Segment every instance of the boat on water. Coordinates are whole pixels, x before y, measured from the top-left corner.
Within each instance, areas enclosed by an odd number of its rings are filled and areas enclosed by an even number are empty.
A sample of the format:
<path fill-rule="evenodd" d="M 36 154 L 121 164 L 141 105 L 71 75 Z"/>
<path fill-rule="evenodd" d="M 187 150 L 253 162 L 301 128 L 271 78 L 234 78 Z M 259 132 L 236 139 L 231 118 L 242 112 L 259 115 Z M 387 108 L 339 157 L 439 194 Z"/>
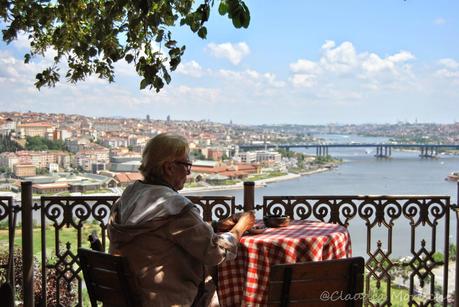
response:
<path fill-rule="evenodd" d="M 453 172 L 449 174 L 445 179 L 451 181 L 459 182 L 459 172 Z"/>

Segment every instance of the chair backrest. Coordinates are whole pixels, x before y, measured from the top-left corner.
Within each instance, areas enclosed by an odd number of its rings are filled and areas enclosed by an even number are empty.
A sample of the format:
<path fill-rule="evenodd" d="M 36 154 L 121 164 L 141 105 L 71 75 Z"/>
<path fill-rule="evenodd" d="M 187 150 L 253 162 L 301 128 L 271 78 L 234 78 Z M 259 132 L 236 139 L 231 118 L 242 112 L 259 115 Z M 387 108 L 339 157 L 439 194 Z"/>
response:
<path fill-rule="evenodd" d="M 139 306 L 138 295 L 136 295 L 127 260 L 125 257 L 115 256 L 101 252 L 82 248 L 78 248 L 78 254 L 81 268 L 83 272 L 85 282 L 92 306 L 96 307 L 98 301 L 103 303 L 106 306 Z"/>
<path fill-rule="evenodd" d="M 362 306 L 363 298 L 363 285 L 364 259 L 360 257 L 345 259 L 275 265 L 271 267 L 270 272 L 269 285 L 268 306 Z"/>

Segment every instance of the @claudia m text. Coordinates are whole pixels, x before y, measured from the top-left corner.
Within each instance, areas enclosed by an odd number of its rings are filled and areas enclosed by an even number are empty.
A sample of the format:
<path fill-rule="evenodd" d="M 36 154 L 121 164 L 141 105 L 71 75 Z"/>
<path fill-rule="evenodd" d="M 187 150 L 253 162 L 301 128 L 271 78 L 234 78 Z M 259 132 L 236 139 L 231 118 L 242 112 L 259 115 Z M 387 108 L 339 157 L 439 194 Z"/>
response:
<path fill-rule="evenodd" d="M 323 291 L 320 296 L 320 301 L 344 301 L 359 300 L 368 299 L 374 301 L 385 300 L 387 295 L 379 294 L 372 294 L 366 295 L 368 294 L 362 293 L 351 294 L 341 291 L 335 291 L 331 292 L 327 291 Z M 404 293 L 395 293 L 391 295 L 392 297 L 391 301 L 408 301 L 412 298 L 417 297 L 421 298 L 423 296 L 411 295 Z M 434 297 L 436 301 L 443 301 L 443 295 L 438 295 Z"/>

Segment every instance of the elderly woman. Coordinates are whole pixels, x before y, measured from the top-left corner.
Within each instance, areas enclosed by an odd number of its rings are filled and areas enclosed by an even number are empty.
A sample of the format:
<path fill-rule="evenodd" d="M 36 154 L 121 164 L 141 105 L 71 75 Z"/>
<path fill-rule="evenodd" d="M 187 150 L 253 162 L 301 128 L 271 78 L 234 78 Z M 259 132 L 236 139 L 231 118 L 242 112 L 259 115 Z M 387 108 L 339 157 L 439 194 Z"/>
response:
<path fill-rule="evenodd" d="M 233 221 L 231 231 L 217 235 L 209 224 L 203 221 L 198 210 L 189 200 L 178 193 L 183 187 L 192 165 L 188 158 L 189 148 L 186 140 L 181 136 L 169 134 L 159 134 L 148 142 L 143 152 L 140 170 L 145 179 L 129 185 L 113 207 L 108 228 L 110 243 L 110 253 L 122 255 L 128 258 L 131 269 L 134 273 L 143 306 L 195 306 L 203 304 L 197 302 L 201 299 L 204 288 L 202 283 L 205 276 L 205 267 L 216 265 L 228 259 L 234 259 L 236 255 L 237 243 L 244 232 L 252 227 L 254 223 L 253 213 L 246 213 L 225 221 L 222 226 L 226 226 Z"/>

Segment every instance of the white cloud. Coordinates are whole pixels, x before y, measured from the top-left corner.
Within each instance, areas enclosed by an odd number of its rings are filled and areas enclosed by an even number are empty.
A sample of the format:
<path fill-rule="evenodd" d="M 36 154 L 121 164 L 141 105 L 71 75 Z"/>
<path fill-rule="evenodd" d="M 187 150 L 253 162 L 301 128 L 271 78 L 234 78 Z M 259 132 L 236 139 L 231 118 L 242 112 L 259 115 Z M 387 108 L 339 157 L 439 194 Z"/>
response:
<path fill-rule="evenodd" d="M 115 72 L 115 79 L 119 78 L 117 77 L 127 76 L 129 77 L 138 76 L 138 75 L 135 69 L 135 64 L 134 62 L 128 63 L 128 62 L 124 60 L 120 60 L 115 63 L 114 62 Z"/>
<path fill-rule="evenodd" d="M 404 62 L 415 59 L 415 56 L 411 53 L 407 51 L 402 51 L 400 52 L 395 54 L 387 57 L 387 60 L 394 63 Z"/>
<path fill-rule="evenodd" d="M 217 44 L 213 43 L 208 44 L 206 49 L 214 56 L 218 58 L 225 58 L 229 60 L 233 65 L 237 65 L 241 62 L 243 58 L 250 54 L 250 49 L 248 45 L 244 42 L 240 42 L 236 44 L 228 43 Z"/>
<path fill-rule="evenodd" d="M 321 66 L 325 69 L 332 72 L 339 73 L 346 73 L 352 70 L 356 66 L 357 62 L 357 58 L 355 49 L 352 43 L 346 41 L 342 43 L 342 44 L 335 48 L 335 43 L 332 41 L 327 41 L 322 47 L 322 55 L 320 61 Z"/>
<path fill-rule="evenodd" d="M 0 90 L 4 94 L 0 100 L 0 109 L 25 111 L 30 110 L 50 112 L 81 113 L 95 116 L 133 116 L 144 117 L 146 113 L 162 119 L 171 114 L 173 118 L 194 119 L 208 118 L 224 121 L 231 119 L 235 122 L 252 122 L 286 121 L 299 122 L 308 120 L 315 121 L 349 118 L 358 118 L 359 113 L 377 118 L 387 110 L 397 110 L 410 101 L 413 110 L 425 98 L 433 97 L 445 105 L 450 105 L 458 99 L 457 88 L 459 84 L 459 63 L 457 59 L 449 58 L 438 60 L 436 66 L 426 65 L 421 66 L 410 51 L 398 51 L 387 54 L 380 54 L 372 50 L 359 50 L 350 42 L 337 43 L 328 40 L 319 49 L 318 58 L 300 58 L 287 64 L 291 75 L 285 77 L 268 70 L 262 71 L 255 69 L 207 69 L 203 62 L 190 61 L 180 64 L 176 72 L 176 78 L 159 93 L 147 90 L 138 91 L 139 84 L 133 65 L 121 61 L 115 64 L 116 83 L 110 84 L 93 76 L 74 86 L 63 81 L 52 89 L 44 88 L 38 92 L 33 85 L 35 74 L 45 67 L 45 62 L 39 58 L 30 64 L 24 64 L 21 58 L 8 51 L 0 50 Z M 185 76 L 202 79 L 183 78 L 178 75 Z M 61 76 L 65 75 L 65 70 L 60 70 Z M 240 56 L 239 64 L 245 56 Z"/>
<path fill-rule="evenodd" d="M 307 60 L 303 59 L 301 59 L 296 62 L 289 65 L 290 69 L 295 73 L 319 73 L 321 69 L 320 68 L 318 64 L 312 61 Z"/>
<path fill-rule="evenodd" d="M 19 32 L 21 33 L 18 33 L 17 37 L 12 43 L 12 45 L 19 49 L 30 49 L 30 41 L 28 37 L 28 35 L 23 32 Z"/>
<path fill-rule="evenodd" d="M 436 71 L 435 75 L 439 77 L 450 78 L 459 78 L 459 71 L 453 71 L 446 69 L 440 69 Z"/>
<path fill-rule="evenodd" d="M 442 25 L 446 24 L 447 21 L 442 17 L 439 17 L 435 19 L 434 22 L 435 25 Z"/>
<path fill-rule="evenodd" d="M 201 65 L 194 60 L 189 62 L 180 64 L 177 69 L 177 73 L 197 78 L 201 77 L 204 75 L 205 71 L 201 66 Z"/>
<path fill-rule="evenodd" d="M 459 62 L 453 59 L 449 58 L 439 59 L 438 63 L 441 67 L 435 71 L 435 76 L 440 78 L 451 79 L 452 79 L 455 84 L 459 84 Z"/>
<path fill-rule="evenodd" d="M 381 71 L 385 69 L 390 69 L 394 67 L 393 62 L 389 61 L 385 61 L 376 54 L 372 53 L 367 56 L 362 56 L 362 61 L 361 65 L 364 71 L 371 72 L 376 72 Z"/>
<path fill-rule="evenodd" d="M 407 80 L 414 77 L 411 72 L 411 67 L 407 62 L 416 58 L 410 51 L 403 51 L 384 57 L 372 52 L 364 52 L 358 53 L 351 42 L 346 41 L 338 45 L 333 41 L 329 40 L 322 44 L 320 58 L 316 61 L 312 61 L 308 59 L 300 59 L 289 65 L 292 75 L 289 80 L 292 85 L 297 88 L 309 88 L 316 87 L 319 83 L 321 88 L 328 86 L 337 88 L 341 87 L 345 88 L 349 87 L 361 87 L 367 90 L 377 90 L 390 87 L 394 89 L 396 83 L 403 79 Z M 361 96 L 351 95 L 345 95 L 350 98 L 358 98 Z"/>
<path fill-rule="evenodd" d="M 291 78 L 290 80 L 294 87 L 304 87 L 309 88 L 315 85 L 316 85 L 315 77 L 311 75 L 303 74 L 294 74 Z"/>
<path fill-rule="evenodd" d="M 459 62 L 453 59 L 449 58 L 445 58 L 438 61 L 440 65 L 447 67 L 445 68 L 454 69 L 458 69 L 459 67 Z"/>
<path fill-rule="evenodd" d="M 16 58 L 8 52 L 0 51 L 0 77 L 2 83 L 10 83 L 12 84 L 16 83 L 24 85 L 32 85 L 34 81 L 34 75 L 44 69 L 44 65 L 33 63 L 25 64 L 23 61 Z"/>
<path fill-rule="evenodd" d="M 254 70 L 246 70 L 241 72 L 221 69 L 217 74 L 224 79 L 232 82 L 236 81 L 239 84 L 235 87 L 244 87 L 248 86 L 251 87 L 255 86 L 259 88 L 261 87 L 267 89 L 270 87 L 281 88 L 285 86 L 285 82 L 277 79 L 276 75 L 272 73 L 261 73 Z"/>
<path fill-rule="evenodd" d="M 180 95 L 180 97 L 188 97 L 192 99 L 201 104 L 204 103 L 215 103 L 219 101 L 218 97 L 221 95 L 219 95 L 219 91 L 218 89 L 199 87 L 193 87 L 182 85 L 177 88 L 177 91 Z"/>

